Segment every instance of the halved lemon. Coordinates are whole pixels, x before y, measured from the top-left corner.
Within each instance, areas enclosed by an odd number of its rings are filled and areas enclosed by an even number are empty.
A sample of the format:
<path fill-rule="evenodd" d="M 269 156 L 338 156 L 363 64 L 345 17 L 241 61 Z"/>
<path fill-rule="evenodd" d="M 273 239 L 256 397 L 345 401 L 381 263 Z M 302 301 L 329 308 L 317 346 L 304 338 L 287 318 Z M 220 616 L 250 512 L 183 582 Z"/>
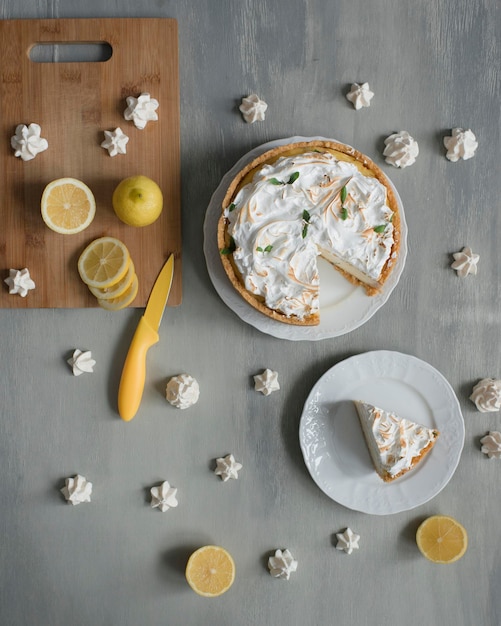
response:
<path fill-rule="evenodd" d="M 107 289 L 118 283 L 126 274 L 129 268 L 130 260 L 130 255 L 126 246 L 119 240 L 113 237 L 106 236 L 93 240 L 84 250 L 81 254 L 78 260 L 78 270 L 81 278 L 88 286 L 100 289 Z"/>
<path fill-rule="evenodd" d="M 120 310 L 128 306 L 133 302 L 136 297 L 138 290 L 138 279 L 136 275 L 134 275 L 133 280 L 131 284 L 127 289 L 121 296 L 111 299 L 102 299 L 98 298 L 98 302 L 101 307 L 107 310 L 115 311 Z"/>
<path fill-rule="evenodd" d="M 189 585 L 197 594 L 207 597 L 216 597 L 221 595 L 227 591 L 233 584 L 235 576 L 235 565 L 232 557 L 225 549 L 219 546 L 212 545 L 208 545 L 200 548 L 191 555 L 188 561 L 186 569 L 186 578 Z"/>
<path fill-rule="evenodd" d="M 112 286 L 107 288 L 96 288 L 89 285 L 89 289 L 94 296 L 99 299 L 110 300 L 122 296 L 131 285 L 135 276 L 136 276 L 134 263 L 131 259 L 125 276 Z"/>
<path fill-rule="evenodd" d="M 90 225 L 94 218 L 96 210 L 96 204 L 94 196 L 89 187 L 80 180 L 73 178 L 60 178 L 49 183 L 44 189 L 41 200 L 41 214 L 46 225 L 52 230 L 61 234 L 74 234 L 82 231 Z"/>
<path fill-rule="evenodd" d="M 424 556 L 435 563 L 452 563 L 458 560 L 465 554 L 468 544 L 468 539 L 466 530 L 458 521 L 451 517 L 440 515 L 434 515 L 423 521 L 419 527 L 416 534 L 416 541 L 419 549 Z"/>

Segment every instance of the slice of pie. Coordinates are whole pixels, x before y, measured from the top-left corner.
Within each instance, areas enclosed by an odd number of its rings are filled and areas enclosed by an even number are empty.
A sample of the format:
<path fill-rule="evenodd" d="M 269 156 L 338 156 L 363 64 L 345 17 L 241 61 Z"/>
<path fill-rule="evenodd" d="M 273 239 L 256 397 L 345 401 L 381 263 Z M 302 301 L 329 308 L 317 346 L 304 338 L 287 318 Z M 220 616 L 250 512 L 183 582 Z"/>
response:
<path fill-rule="evenodd" d="M 435 444 L 439 435 L 439 430 L 429 428 L 362 401 L 354 401 L 358 414 L 363 432 L 376 472 L 386 482 L 391 482 L 417 466 Z"/>

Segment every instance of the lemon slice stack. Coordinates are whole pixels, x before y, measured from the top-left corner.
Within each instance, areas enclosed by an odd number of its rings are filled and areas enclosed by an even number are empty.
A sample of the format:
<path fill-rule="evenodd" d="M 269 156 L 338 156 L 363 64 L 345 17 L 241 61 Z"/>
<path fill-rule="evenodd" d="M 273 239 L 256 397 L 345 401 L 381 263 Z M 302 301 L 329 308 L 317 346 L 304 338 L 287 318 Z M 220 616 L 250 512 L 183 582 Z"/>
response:
<path fill-rule="evenodd" d="M 134 300 L 138 291 L 138 280 L 133 262 L 126 246 L 119 240 L 113 237 L 106 236 L 93 240 L 83 251 L 78 260 L 78 270 L 81 278 L 95 297 L 102 308 L 115 311 L 129 306 Z"/>

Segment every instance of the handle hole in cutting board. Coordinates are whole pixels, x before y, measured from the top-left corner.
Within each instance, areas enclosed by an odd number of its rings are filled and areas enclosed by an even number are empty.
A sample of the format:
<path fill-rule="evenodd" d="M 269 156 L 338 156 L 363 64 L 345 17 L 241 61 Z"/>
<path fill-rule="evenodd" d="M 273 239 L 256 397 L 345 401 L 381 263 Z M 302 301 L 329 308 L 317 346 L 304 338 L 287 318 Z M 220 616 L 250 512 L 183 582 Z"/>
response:
<path fill-rule="evenodd" d="M 40 43 L 33 45 L 29 51 L 29 57 L 32 62 L 39 63 L 64 63 L 73 62 L 77 63 L 88 62 L 106 62 L 112 57 L 113 50 L 110 44 L 106 42 L 80 42 L 76 43 Z"/>

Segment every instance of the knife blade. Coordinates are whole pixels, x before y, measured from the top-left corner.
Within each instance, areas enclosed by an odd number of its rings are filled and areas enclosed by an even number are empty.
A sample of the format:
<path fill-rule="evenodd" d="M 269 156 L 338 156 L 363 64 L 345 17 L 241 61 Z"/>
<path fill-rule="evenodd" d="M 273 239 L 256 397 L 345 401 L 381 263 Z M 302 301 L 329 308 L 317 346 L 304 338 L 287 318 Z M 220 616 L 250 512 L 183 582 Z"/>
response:
<path fill-rule="evenodd" d="M 146 357 L 148 349 L 159 341 L 159 336 L 158 332 L 170 291 L 174 272 L 174 256 L 171 254 L 156 279 L 149 297 L 145 311 L 139 322 L 131 342 L 123 367 L 118 394 L 118 411 L 121 418 L 125 421 L 130 421 L 136 414 L 142 398 L 146 374 Z"/>

